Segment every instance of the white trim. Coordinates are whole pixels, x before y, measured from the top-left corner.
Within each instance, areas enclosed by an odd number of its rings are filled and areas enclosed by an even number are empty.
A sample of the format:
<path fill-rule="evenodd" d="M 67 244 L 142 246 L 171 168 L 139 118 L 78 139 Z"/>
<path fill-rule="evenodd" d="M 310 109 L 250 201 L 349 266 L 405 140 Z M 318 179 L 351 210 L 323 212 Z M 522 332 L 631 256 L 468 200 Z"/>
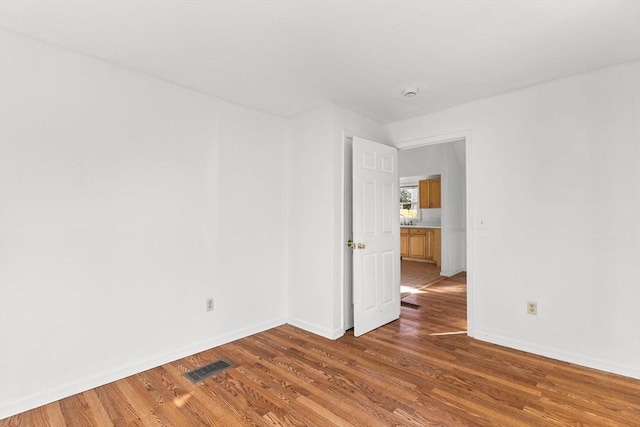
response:
<path fill-rule="evenodd" d="M 440 274 L 442 276 L 450 277 L 465 271 L 464 269 L 460 268 L 461 269 L 457 269 L 449 271 L 441 271 Z"/>
<path fill-rule="evenodd" d="M 286 323 L 285 318 L 277 318 L 270 321 L 260 323 L 250 327 L 209 340 L 204 341 L 178 350 L 155 357 L 119 367 L 115 369 L 103 372 L 82 380 L 73 382 L 51 389 L 31 394 L 26 397 L 8 401 L 4 400 L 0 403 L 0 420 L 76 394 L 101 386 L 141 372 L 163 365 L 200 352 L 282 325 Z"/>
<path fill-rule="evenodd" d="M 530 353 L 558 360 L 625 376 L 637 379 L 640 379 L 640 369 L 636 366 L 629 366 L 613 363 L 602 359 L 590 357 L 575 353 L 560 351 L 556 349 L 527 342 L 516 340 L 484 331 L 476 331 L 476 339 L 510 348 L 524 351 Z"/>
<path fill-rule="evenodd" d="M 394 143 L 395 147 L 401 150 L 429 145 L 439 144 L 443 143 L 452 142 L 469 138 L 470 136 L 470 130 L 461 130 L 463 131 L 458 131 L 411 140 L 400 142 Z"/>
<path fill-rule="evenodd" d="M 290 325 L 304 330 L 328 339 L 333 340 L 337 339 L 343 336 L 345 332 L 342 327 L 334 328 L 333 330 L 317 326 L 306 321 L 290 317 L 287 322 Z"/>
<path fill-rule="evenodd" d="M 465 155 L 466 163 L 465 167 L 466 183 L 466 229 L 467 247 L 466 268 L 464 271 L 468 271 L 467 280 L 467 335 L 471 337 L 475 337 L 474 324 L 474 313 L 473 308 L 474 292 L 473 281 L 474 281 L 472 260 L 473 262 L 473 190 L 472 185 L 473 179 L 472 162 L 471 129 L 465 129 L 447 133 L 394 143 L 395 148 L 402 150 L 443 143 L 465 140 Z"/>
<path fill-rule="evenodd" d="M 348 250 L 346 244 L 347 240 L 351 239 L 352 236 L 345 235 L 347 211 L 352 208 L 352 203 L 345 201 L 345 187 L 348 180 L 352 182 L 352 176 L 347 177 L 346 170 L 347 166 L 346 161 L 346 152 L 347 140 L 353 141 L 355 133 L 348 129 L 342 129 L 342 135 L 340 147 L 341 153 L 341 163 L 342 167 L 340 193 L 340 198 L 342 205 L 341 230 L 341 239 L 340 244 L 341 250 L 340 254 L 341 260 L 340 266 L 341 276 L 341 311 L 340 322 L 342 333 L 338 336 L 342 336 L 346 330 L 353 328 L 353 321 L 350 325 L 346 325 L 347 310 L 353 311 L 353 297 L 351 297 L 351 303 L 348 307 L 346 295 L 347 289 L 345 278 L 345 272 L 346 268 L 345 259 Z M 353 318 L 353 314 L 350 316 Z"/>
<path fill-rule="evenodd" d="M 472 160 L 473 156 L 471 130 L 464 132 L 466 133 L 465 142 L 465 153 L 466 171 L 465 175 L 466 181 L 466 207 L 467 211 L 466 222 L 466 235 L 467 243 L 465 264 L 467 275 L 467 326 L 468 336 L 475 337 L 474 297 L 473 250 L 473 233 L 474 235 L 473 222 L 474 215 L 473 206 L 473 178 Z"/>

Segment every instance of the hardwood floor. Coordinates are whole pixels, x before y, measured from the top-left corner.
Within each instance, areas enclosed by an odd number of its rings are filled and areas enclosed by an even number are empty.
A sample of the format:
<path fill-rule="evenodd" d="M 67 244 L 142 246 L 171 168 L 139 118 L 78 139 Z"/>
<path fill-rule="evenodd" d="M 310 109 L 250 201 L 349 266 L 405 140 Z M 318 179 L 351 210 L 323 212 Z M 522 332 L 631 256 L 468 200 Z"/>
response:
<path fill-rule="evenodd" d="M 415 309 L 402 307 L 402 318 L 357 339 L 350 333 L 338 340 L 330 341 L 290 326 L 281 326 L 0 421 L 0 427 L 15 426 L 282 426 L 427 426 L 431 425 L 512 426 L 582 425 L 587 426 L 640 426 L 640 381 L 573 365 L 473 340 L 466 336 L 466 293 L 465 274 L 439 282 L 405 299 L 419 307 Z M 231 359 L 237 366 L 195 385 L 183 377 L 182 373 L 220 358 Z"/>
<path fill-rule="evenodd" d="M 444 279 L 440 274 L 441 268 L 435 264 L 423 262 L 401 260 L 401 285 L 404 286 L 416 288 L 429 285 Z"/>

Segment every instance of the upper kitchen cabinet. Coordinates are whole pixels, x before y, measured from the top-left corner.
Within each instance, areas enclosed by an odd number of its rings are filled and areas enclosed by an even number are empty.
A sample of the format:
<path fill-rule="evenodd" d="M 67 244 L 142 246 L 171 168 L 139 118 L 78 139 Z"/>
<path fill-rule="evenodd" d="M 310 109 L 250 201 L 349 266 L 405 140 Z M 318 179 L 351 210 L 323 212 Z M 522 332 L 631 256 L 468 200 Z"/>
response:
<path fill-rule="evenodd" d="M 419 181 L 419 185 L 420 209 L 437 208 L 441 208 L 441 179 L 439 176 L 438 178 L 428 179 Z"/>

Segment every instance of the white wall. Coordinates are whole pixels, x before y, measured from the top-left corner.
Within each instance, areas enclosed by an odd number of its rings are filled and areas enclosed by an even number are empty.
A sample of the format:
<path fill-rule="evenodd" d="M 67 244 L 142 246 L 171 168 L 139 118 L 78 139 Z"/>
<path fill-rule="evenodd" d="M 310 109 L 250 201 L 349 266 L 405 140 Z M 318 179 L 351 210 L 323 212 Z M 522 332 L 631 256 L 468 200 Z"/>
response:
<path fill-rule="evenodd" d="M 457 141 L 445 144 L 449 149 L 445 152 L 444 161 L 446 169 L 443 186 L 444 190 L 443 196 L 447 214 L 442 217 L 442 227 L 447 239 L 446 252 L 442 254 L 443 259 L 447 260 L 447 268 L 443 265 L 441 274 L 451 276 L 467 269 L 466 262 L 467 237 L 466 232 L 466 175 L 464 157 L 459 157 L 457 153 L 464 152 L 464 141 Z"/>
<path fill-rule="evenodd" d="M 640 143 L 640 63 L 633 62 L 551 82 L 413 119 L 389 124 L 387 128 L 396 142 L 468 130 L 471 135 L 471 194 L 475 224 L 480 216 L 486 220 L 487 230 L 473 229 L 472 302 L 474 334 L 477 338 L 609 371 L 640 378 Z M 538 301 L 538 316 L 526 315 L 526 301 Z"/>
<path fill-rule="evenodd" d="M 344 334 L 343 303 L 344 294 L 343 263 L 345 243 L 343 232 L 344 203 L 343 198 L 343 134 L 356 135 L 384 143 L 389 142 L 383 127 L 380 123 L 331 104 L 293 117 L 290 121 L 289 184 L 290 200 L 289 223 L 289 249 L 288 318 L 289 323 L 328 338 L 336 338 Z"/>
<path fill-rule="evenodd" d="M 441 175 L 441 209 L 421 209 L 421 217 L 423 222 L 432 222 L 440 220 L 442 228 L 441 257 L 441 275 L 451 276 L 466 269 L 466 252 L 465 169 L 464 161 L 456 153 L 456 144 L 458 148 L 465 141 L 454 141 L 454 142 L 435 144 L 400 150 L 399 155 L 399 171 L 401 177 Z"/>
<path fill-rule="evenodd" d="M 286 314 L 286 121 L 180 88 L 159 80 L 7 32 L 2 32 L 0 68 L 0 238 L 0 418 L 285 322 Z M 205 312 L 206 297 L 215 297 L 215 312 Z M 47 373 L 33 368 L 47 365 Z"/>
<path fill-rule="evenodd" d="M 332 306 L 334 297 L 334 262 L 333 258 L 334 244 L 333 237 L 335 201 L 333 191 L 334 170 L 333 107 L 329 105 L 312 111 L 295 116 L 290 120 L 289 147 L 289 222 L 288 235 L 289 239 L 288 308 L 288 323 L 326 337 L 334 337 L 334 311 Z"/>
<path fill-rule="evenodd" d="M 443 161 L 444 153 L 447 149 L 447 144 L 434 144 L 420 147 L 402 150 L 399 151 L 399 161 L 398 159 L 400 177 L 418 176 L 422 177 L 426 177 L 443 174 Z"/>

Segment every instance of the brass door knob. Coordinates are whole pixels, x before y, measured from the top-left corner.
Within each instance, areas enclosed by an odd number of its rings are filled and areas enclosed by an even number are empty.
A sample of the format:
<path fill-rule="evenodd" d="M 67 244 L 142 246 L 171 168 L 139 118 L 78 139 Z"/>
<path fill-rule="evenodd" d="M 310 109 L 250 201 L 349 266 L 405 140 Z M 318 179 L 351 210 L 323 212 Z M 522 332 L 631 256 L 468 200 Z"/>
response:
<path fill-rule="evenodd" d="M 365 247 L 366 247 L 364 243 L 358 243 L 357 245 L 357 249 L 365 249 Z"/>
<path fill-rule="evenodd" d="M 348 240 L 347 242 L 347 246 L 350 248 L 353 248 L 354 246 L 354 242 L 352 240 Z"/>

